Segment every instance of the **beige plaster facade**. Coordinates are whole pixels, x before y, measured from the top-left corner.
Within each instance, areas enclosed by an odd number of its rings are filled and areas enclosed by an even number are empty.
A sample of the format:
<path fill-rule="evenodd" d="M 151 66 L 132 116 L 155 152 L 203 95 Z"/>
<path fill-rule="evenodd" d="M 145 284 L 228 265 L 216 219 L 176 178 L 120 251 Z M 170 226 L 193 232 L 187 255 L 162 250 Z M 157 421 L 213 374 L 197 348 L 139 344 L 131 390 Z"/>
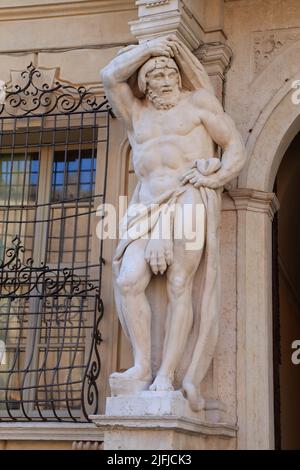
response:
<path fill-rule="evenodd" d="M 11 71 L 24 69 L 31 61 L 36 67 L 57 68 L 61 79 L 77 84 L 97 86 L 102 91 L 99 72 L 115 55 L 122 46 L 136 43 L 153 36 L 175 31 L 202 61 L 212 80 L 218 97 L 234 120 L 246 143 L 248 161 L 240 176 L 223 195 L 221 246 L 222 280 L 222 314 L 217 352 L 206 380 L 207 391 L 226 406 L 224 421 L 235 429 L 226 442 L 226 449 L 274 449 L 275 442 L 273 346 L 272 251 L 272 220 L 279 207 L 274 185 L 280 165 L 292 141 L 300 131 L 300 106 L 292 103 L 293 82 L 300 79 L 299 51 L 300 47 L 300 10 L 298 0 L 168 0 L 163 2 L 130 0 L 2 0 L 0 8 L 0 79 L 9 82 Z M 100 449 L 103 435 L 93 424 L 83 425 L 0 423 L 0 449 L 39 448 L 89 448 Z M 106 313 L 102 322 L 102 373 L 100 389 L 103 411 L 105 399 L 109 395 L 108 378 L 111 371 L 125 369 L 132 363 L 129 346 L 121 332 L 114 309 L 110 261 L 103 268 L 103 298 Z M 132 193 L 134 178 L 130 161 L 130 150 L 125 131 L 119 121 L 113 119 L 110 138 L 107 200 L 116 204 L 119 195 Z M 105 242 L 105 258 L 111 261 L 116 242 Z M 280 302 L 285 305 L 289 296 L 285 290 Z M 199 437 L 199 447 L 194 443 L 195 448 L 206 448 Z"/>

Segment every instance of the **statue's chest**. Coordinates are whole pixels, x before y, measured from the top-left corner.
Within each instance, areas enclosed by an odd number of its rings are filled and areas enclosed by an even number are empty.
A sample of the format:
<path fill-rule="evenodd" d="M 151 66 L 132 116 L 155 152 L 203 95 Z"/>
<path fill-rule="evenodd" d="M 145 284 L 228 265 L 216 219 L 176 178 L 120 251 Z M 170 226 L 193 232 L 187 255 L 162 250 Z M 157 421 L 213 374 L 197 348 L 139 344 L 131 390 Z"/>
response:
<path fill-rule="evenodd" d="M 189 116 L 186 116 L 178 110 L 176 114 L 173 109 L 172 112 L 168 111 L 144 112 L 134 123 L 134 138 L 137 143 L 140 144 L 144 143 L 150 140 L 168 136 L 184 136 L 189 134 L 195 128 L 195 124 Z"/>

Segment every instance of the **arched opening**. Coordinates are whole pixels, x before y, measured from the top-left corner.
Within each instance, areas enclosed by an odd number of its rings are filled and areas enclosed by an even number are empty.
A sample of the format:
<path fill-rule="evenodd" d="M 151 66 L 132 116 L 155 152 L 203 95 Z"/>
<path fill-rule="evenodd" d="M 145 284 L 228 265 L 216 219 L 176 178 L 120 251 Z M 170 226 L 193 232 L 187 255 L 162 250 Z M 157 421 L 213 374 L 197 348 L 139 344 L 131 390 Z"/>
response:
<path fill-rule="evenodd" d="M 300 449 L 300 435 L 299 431 L 300 413 L 299 401 L 300 391 L 300 365 L 295 364 L 295 341 L 300 340 L 300 269 L 299 265 L 300 255 L 300 220 L 299 216 L 300 194 L 299 188 L 300 174 L 300 133 L 298 133 L 286 151 L 279 168 L 277 175 L 274 189 L 280 202 L 280 209 L 274 220 L 273 231 L 273 246 L 274 250 L 273 265 L 273 301 L 274 323 L 274 382 L 275 404 L 275 433 L 276 447 L 284 449 Z"/>
<path fill-rule="evenodd" d="M 277 263 L 277 251 L 273 258 L 273 276 L 272 272 L 272 219 L 278 208 L 274 185 L 277 176 L 277 191 L 281 200 L 281 212 L 280 227 L 293 231 L 293 226 L 283 221 L 284 203 L 281 194 L 282 189 L 279 167 L 288 164 L 291 145 L 300 129 L 300 108 L 293 103 L 292 97 L 294 90 L 292 84 L 299 74 L 294 75 L 292 70 L 289 79 L 270 99 L 259 115 L 246 141 L 248 160 L 238 179 L 237 193 L 233 195 L 238 211 L 238 239 L 237 292 L 238 302 L 237 355 L 238 373 L 237 390 L 239 406 L 238 414 L 240 426 L 239 437 L 239 448 L 266 449 L 274 449 L 274 425 L 275 423 L 277 447 L 284 446 L 283 437 L 288 435 L 287 429 L 292 429 L 292 423 L 299 422 L 295 395 L 299 397 L 299 389 L 292 390 L 292 384 L 289 388 L 281 372 L 284 366 L 280 364 L 280 340 L 276 338 L 283 331 L 277 326 L 280 310 L 280 293 Z M 294 417 L 285 427 L 284 420 L 289 416 L 279 409 L 284 409 L 283 398 L 287 406 L 294 402 Z M 286 218 L 297 218 L 297 213 L 292 211 L 290 203 L 286 202 L 286 209 L 290 215 Z M 290 166 L 289 173 L 297 181 L 296 169 Z M 293 352 L 290 343 L 286 353 L 290 360 Z M 284 383 L 281 389 L 286 390 L 285 397 L 280 397 L 280 383 Z M 291 431 L 295 439 L 299 434 L 297 429 Z M 300 336 L 294 328 L 295 339 Z M 300 448 L 300 444 L 293 443 L 293 447 Z M 290 181 L 285 188 L 291 189 Z M 297 252 L 293 251 L 296 263 Z M 274 316 L 274 331 L 271 330 Z M 276 304 L 279 312 L 276 318 Z M 285 244 L 289 245 L 292 241 L 287 240 Z M 275 285 L 272 291 L 272 279 Z"/>

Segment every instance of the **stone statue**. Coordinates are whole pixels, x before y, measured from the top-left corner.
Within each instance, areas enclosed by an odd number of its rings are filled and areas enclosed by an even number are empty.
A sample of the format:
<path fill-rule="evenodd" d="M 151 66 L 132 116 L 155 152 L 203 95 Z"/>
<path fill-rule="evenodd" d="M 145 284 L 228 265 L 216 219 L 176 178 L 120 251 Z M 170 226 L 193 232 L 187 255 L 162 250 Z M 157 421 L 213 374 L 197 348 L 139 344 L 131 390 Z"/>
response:
<path fill-rule="evenodd" d="M 204 401 L 199 388 L 211 362 L 217 342 L 220 305 L 219 226 L 221 207 L 221 195 L 224 185 L 237 176 L 245 161 L 245 152 L 242 140 L 232 120 L 223 110 L 213 91 L 209 78 L 200 62 L 176 36 L 170 35 L 125 48 L 102 71 L 101 76 L 109 100 L 117 115 L 123 119 L 132 149 L 134 170 L 139 181 L 129 208 L 139 202 L 144 209 L 126 215 L 126 227 L 121 228 L 121 236 L 114 260 L 115 286 L 115 297 L 119 317 L 124 330 L 131 342 L 134 358 L 134 366 L 123 373 L 115 373 L 110 377 L 115 381 L 132 383 L 132 390 L 137 391 L 136 384 L 141 384 L 140 389 L 149 389 L 153 391 L 172 391 L 174 386 L 174 376 L 184 355 L 190 351 L 180 383 L 180 387 L 194 410 L 203 409 Z M 153 236 L 165 208 L 175 204 L 183 206 L 188 205 L 193 208 L 202 203 L 205 209 L 204 228 L 205 238 L 204 245 L 192 250 L 186 248 L 186 238 Z M 153 275 L 166 277 L 168 303 L 161 363 L 154 377 L 151 367 L 151 309 L 145 291 Z M 193 281 L 197 269 L 201 269 L 201 306 L 199 319 L 194 317 L 192 299 Z M 146 219 L 149 223 L 143 233 L 148 232 L 148 237 L 131 238 L 128 231 Z M 223 149 L 222 159 L 216 157 L 216 145 Z M 170 217 L 171 235 L 176 223 L 175 217 Z M 157 207 L 150 218 L 150 207 Z"/>

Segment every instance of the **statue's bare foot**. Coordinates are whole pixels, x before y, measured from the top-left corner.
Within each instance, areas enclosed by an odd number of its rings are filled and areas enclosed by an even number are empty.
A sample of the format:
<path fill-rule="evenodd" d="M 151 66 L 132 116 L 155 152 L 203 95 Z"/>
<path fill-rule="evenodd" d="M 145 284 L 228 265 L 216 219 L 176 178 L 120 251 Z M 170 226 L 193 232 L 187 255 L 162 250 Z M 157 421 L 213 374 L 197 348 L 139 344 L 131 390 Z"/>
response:
<path fill-rule="evenodd" d="M 183 386 L 183 393 L 186 397 L 192 410 L 196 412 L 198 412 L 204 409 L 205 407 L 205 400 L 200 393 L 196 388 L 194 384 L 190 382 L 184 381 Z"/>
<path fill-rule="evenodd" d="M 152 379 L 152 376 L 150 372 L 139 365 L 137 365 L 129 369 L 124 372 L 116 372 L 114 373 L 109 377 L 114 378 L 118 378 L 123 379 L 121 378 L 127 379 L 145 381 L 149 381 L 149 383 Z"/>
<path fill-rule="evenodd" d="M 171 379 L 168 376 L 158 375 L 151 386 L 150 385 L 150 390 L 153 391 L 173 391 L 174 389 Z"/>

